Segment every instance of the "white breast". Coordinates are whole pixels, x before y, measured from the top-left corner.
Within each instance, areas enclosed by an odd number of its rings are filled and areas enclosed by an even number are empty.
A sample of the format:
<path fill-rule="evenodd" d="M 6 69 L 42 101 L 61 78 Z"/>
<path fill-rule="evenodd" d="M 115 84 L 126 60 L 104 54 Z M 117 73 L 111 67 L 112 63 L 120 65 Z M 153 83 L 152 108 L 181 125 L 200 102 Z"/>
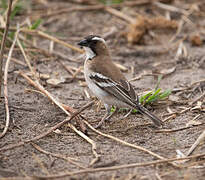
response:
<path fill-rule="evenodd" d="M 91 59 L 97 55 L 88 47 L 83 47 L 85 51 L 86 55 L 86 60 Z"/>
<path fill-rule="evenodd" d="M 109 94 L 107 93 L 100 88 L 91 80 L 89 76 L 91 75 L 91 71 L 90 73 L 89 70 L 84 66 L 85 79 L 88 86 L 94 95 L 99 99 L 103 101 L 103 99 Z M 85 62 L 86 64 L 87 59 Z"/>

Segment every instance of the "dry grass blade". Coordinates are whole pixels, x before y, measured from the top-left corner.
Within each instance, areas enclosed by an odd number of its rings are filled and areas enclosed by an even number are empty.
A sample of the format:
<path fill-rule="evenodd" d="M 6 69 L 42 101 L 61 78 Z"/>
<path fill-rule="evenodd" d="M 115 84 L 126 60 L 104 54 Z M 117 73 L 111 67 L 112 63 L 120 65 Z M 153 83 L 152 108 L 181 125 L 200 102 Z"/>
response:
<path fill-rule="evenodd" d="M 30 61 L 27 56 L 18 38 L 17 41 L 19 47 L 21 51 L 28 66 L 30 70 L 34 77 L 37 77 L 35 75 L 35 73 L 31 65 Z M 36 79 L 37 79 L 38 78 L 36 78 Z"/>
<path fill-rule="evenodd" d="M 41 159 L 34 153 L 32 151 L 32 157 L 37 164 L 38 164 L 40 168 L 43 173 L 49 175 L 49 171 L 48 170 L 45 166 Z"/>
<path fill-rule="evenodd" d="M 1 138 L 5 135 L 7 131 L 9 126 L 10 116 L 9 112 L 8 99 L 8 90 L 7 83 L 8 75 L 8 71 L 9 65 L 13 51 L 13 50 L 15 46 L 19 31 L 18 29 L 15 35 L 15 38 L 11 47 L 9 51 L 8 57 L 6 62 L 4 74 L 4 95 L 5 101 L 6 117 L 6 124 L 2 133 L 0 134 L 0 138 Z"/>
<path fill-rule="evenodd" d="M 90 166 L 91 166 L 99 160 L 100 156 L 97 154 L 96 149 L 97 149 L 96 144 L 95 142 L 83 133 L 75 128 L 72 124 L 69 123 L 68 126 L 73 130 L 79 135 L 82 137 L 88 142 L 92 145 L 92 149 L 93 155 L 96 157 L 90 162 Z"/>
<path fill-rule="evenodd" d="M 12 61 L 17 64 L 21 65 L 25 67 L 27 67 L 27 65 L 23 62 L 22 62 L 19 60 L 15 58 L 11 57 L 11 61 Z M 8 58 L 8 56 L 6 55 L 3 56 L 6 58 Z"/>
<path fill-rule="evenodd" d="M 136 22 L 134 21 L 136 20 L 123 13 L 117 10 L 110 7 L 108 7 L 104 9 L 106 10 L 106 11 L 110 13 L 123 19 L 132 24 L 132 23 Z"/>
<path fill-rule="evenodd" d="M 83 111 L 92 105 L 93 105 L 94 101 L 93 101 L 91 102 L 90 102 L 78 110 L 74 113 L 72 115 L 70 118 L 67 118 L 63 121 L 50 128 L 50 129 L 43 133 L 35 137 L 28 140 L 22 141 L 18 143 L 14 144 L 11 144 L 7 146 L 5 146 L 1 148 L 0 147 L 0 152 L 1 152 L 11 149 L 22 146 L 26 144 L 40 139 L 48 135 L 54 131 L 55 130 L 59 128 L 70 121 L 78 115 Z"/>
<path fill-rule="evenodd" d="M 92 173 L 104 171 L 109 171 L 118 170 L 126 168 L 130 168 L 146 166 L 154 165 L 159 164 L 166 163 L 170 163 L 174 161 L 180 161 L 189 159 L 193 159 L 205 156 L 205 153 L 201 154 L 199 154 L 187 157 L 181 158 L 173 158 L 162 160 L 153 161 L 149 162 L 141 163 L 136 163 L 123 165 L 108 167 L 99 168 L 91 169 L 79 170 L 79 171 L 63 173 L 57 175 L 43 176 L 36 176 L 37 178 L 44 179 L 51 179 L 60 178 L 68 176 L 72 176 L 87 173 Z"/>
<path fill-rule="evenodd" d="M 60 108 L 68 115 L 70 115 L 70 113 L 68 113 L 62 105 L 62 104 L 57 101 L 50 93 L 43 88 L 43 86 L 41 86 L 39 82 L 35 81 L 37 82 L 32 81 L 29 77 L 24 74 L 20 73 L 24 77 L 37 88 L 42 92 Z M 68 124 L 69 127 L 80 136 L 83 138 L 92 145 L 92 151 L 95 157 L 95 158 L 91 163 L 91 165 L 97 161 L 98 161 L 99 157 L 96 151 L 96 146 L 95 142 L 83 133 L 75 128 L 72 124 Z M 89 104 L 89 105 L 94 103 L 92 102 L 90 103 Z M 71 117 L 76 113 L 74 112 L 72 116 Z M 55 129 L 57 129 L 56 127 Z"/>
<path fill-rule="evenodd" d="M 5 27 L 3 36 L 1 42 L 0 57 L 0 96 L 1 98 L 1 94 L 2 78 L 2 72 L 3 58 L 5 46 L 6 38 L 7 36 L 10 23 L 10 20 L 9 20 L 11 12 L 12 4 L 12 0 L 9 0 L 7 14 L 6 23 L 6 27 Z"/>
<path fill-rule="evenodd" d="M 204 92 L 189 104 L 191 105 L 191 106 L 195 103 L 201 99 L 205 97 L 205 92 Z"/>
<path fill-rule="evenodd" d="M 181 13 L 185 15 L 188 15 L 189 14 L 188 11 L 187 11 L 183 9 L 178 8 L 173 6 L 164 4 L 159 2 L 154 2 L 155 5 L 160 8 L 170 11 Z"/>
<path fill-rule="evenodd" d="M 199 126 L 204 125 L 205 123 L 201 123 L 193 126 L 182 127 L 174 129 L 165 129 L 154 131 L 157 133 L 171 133 L 184 130 L 193 128 Z"/>
<path fill-rule="evenodd" d="M 205 141 L 205 129 L 197 139 L 193 145 L 191 147 L 187 153 L 187 156 L 191 155 L 194 151 L 198 145 L 204 141 Z"/>
<path fill-rule="evenodd" d="M 60 158 L 67 161 L 72 164 L 76 166 L 84 169 L 85 167 L 76 162 L 75 163 L 76 159 L 66 156 L 65 156 L 61 154 L 52 153 L 47 151 L 43 149 L 39 146 L 36 144 L 32 142 L 31 144 L 34 148 L 40 152 L 44 153 L 45 154 L 50 155 L 55 157 Z"/>
<path fill-rule="evenodd" d="M 46 38 L 55 42 L 71 49 L 78 52 L 83 53 L 84 51 L 83 50 L 73 46 L 74 45 L 71 45 L 67 43 L 56 38 L 45 33 L 41 31 L 36 31 L 38 35 L 42 36 L 42 37 Z"/>
<path fill-rule="evenodd" d="M 37 35 L 50 40 L 56 43 L 60 44 L 64 46 L 80 53 L 84 53 L 84 50 L 83 50 L 72 45 L 56 38 L 43 32 L 39 30 L 32 30 L 25 28 L 21 28 L 20 31 L 28 34 L 32 34 Z M 10 28 L 9 29 L 9 30 L 16 31 L 16 28 L 14 27 Z M 5 29 L 5 27 L 1 27 L 0 29 Z"/>
<path fill-rule="evenodd" d="M 42 87 L 38 81 L 34 81 L 29 78 L 25 73 L 21 72 L 20 71 L 20 75 L 26 79 L 31 85 L 38 89 L 44 94 L 53 102 L 62 110 L 69 116 L 70 116 L 70 113 L 64 109 L 64 107 L 60 104 L 62 103 L 59 103 L 56 99 L 52 97 L 50 93 L 46 90 L 45 90 L 43 86 Z"/>
<path fill-rule="evenodd" d="M 90 138 L 80 131 L 75 128 L 72 124 L 69 124 L 68 122 L 72 119 L 80 113 L 77 111 L 75 112 L 74 112 L 70 118 L 65 120 L 53 127 L 45 133 L 43 133 L 40 135 L 32 139 L 16 144 L 10 147 L 17 147 L 22 145 L 25 143 L 31 142 L 35 140 L 37 140 L 43 137 L 44 137 L 52 132 L 58 128 L 66 123 L 68 124 L 70 128 L 76 132 L 77 134 L 83 138 L 92 145 L 92 151 L 95 157 L 93 161 L 92 160 L 91 165 L 97 161 L 98 161 L 99 157 L 99 156 L 96 151 L 96 145 L 94 141 L 90 139 Z M 60 103 L 47 91 L 43 88 L 38 81 L 35 81 L 35 82 L 32 80 L 25 74 L 21 72 L 20 71 L 20 75 L 21 75 L 28 80 L 30 84 L 31 84 L 42 92 L 60 108 L 68 115 L 70 116 L 70 112 L 69 114 L 64 108 L 61 103 Z M 85 109 L 92 104 L 93 104 L 93 101 L 84 107 L 82 107 L 84 111 L 84 109 Z M 1 148 L 0 151 L 3 149 L 3 150 L 7 150 L 5 148 Z"/>
<path fill-rule="evenodd" d="M 147 153 L 159 159 L 163 159 L 164 160 L 165 158 L 155 153 L 140 146 L 139 146 L 132 144 L 129 143 L 122 140 L 111 135 L 106 134 L 101 132 L 97 130 L 93 127 L 86 121 L 84 119 L 84 123 L 92 130 L 96 133 L 103 136 L 113 140 L 122 144 L 126 146 L 134 148 Z M 170 164 L 174 165 L 172 166 L 179 167 L 177 164 L 173 163 Z"/>

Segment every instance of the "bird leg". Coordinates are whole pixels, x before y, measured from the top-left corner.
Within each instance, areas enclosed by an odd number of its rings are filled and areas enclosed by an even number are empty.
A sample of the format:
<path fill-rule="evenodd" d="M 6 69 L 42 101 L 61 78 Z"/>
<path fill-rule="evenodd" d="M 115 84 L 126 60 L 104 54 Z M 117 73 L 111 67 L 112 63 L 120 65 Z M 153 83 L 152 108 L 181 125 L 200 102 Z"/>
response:
<path fill-rule="evenodd" d="M 114 112 L 111 112 L 111 107 L 113 107 L 106 104 L 104 105 L 106 109 L 106 113 L 105 114 L 101 120 L 95 127 L 96 128 L 97 128 L 101 127 L 103 123 L 111 118 L 118 110 L 117 106 Z"/>

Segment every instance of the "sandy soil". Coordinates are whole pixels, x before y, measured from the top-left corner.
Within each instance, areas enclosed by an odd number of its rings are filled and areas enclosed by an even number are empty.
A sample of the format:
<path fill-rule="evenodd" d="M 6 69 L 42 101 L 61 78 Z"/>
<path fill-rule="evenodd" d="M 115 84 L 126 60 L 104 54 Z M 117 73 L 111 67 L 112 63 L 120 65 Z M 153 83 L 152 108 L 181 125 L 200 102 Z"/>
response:
<path fill-rule="evenodd" d="M 197 82 L 205 79 L 205 68 L 204 31 L 205 25 L 204 16 L 205 4 L 200 0 L 199 8 L 186 18 L 180 32 L 172 43 L 168 41 L 176 34 L 176 30 L 158 29 L 151 29 L 144 36 L 140 45 L 127 43 L 126 34 L 129 30 L 128 22 L 104 10 L 74 10 L 55 15 L 57 9 L 82 7 L 86 4 L 64 1 L 53 1 L 44 4 L 45 1 L 32 1 L 32 9 L 16 17 L 16 21 L 23 22 L 26 16 L 32 18 L 40 14 L 44 20 L 39 29 L 75 46 L 79 40 L 90 34 L 105 36 L 114 61 L 124 66 L 129 70 L 124 75 L 129 79 L 139 76 L 132 84 L 135 88 L 136 93 L 140 93 L 154 89 L 157 82 L 156 76 L 150 75 L 159 72 L 167 72 L 172 68 L 176 69 L 163 77 L 159 86 L 164 90 L 169 88 L 173 90 L 169 100 L 147 107 L 164 120 L 166 117 L 168 107 L 174 112 L 180 112 L 185 108 L 189 107 L 189 103 L 205 92 L 205 81 Z M 49 101 L 47 97 L 30 89 L 36 89 L 29 85 L 25 79 L 17 75 L 17 71 L 29 72 L 28 68 L 11 61 L 9 69 L 8 82 L 9 106 L 11 119 L 8 132 L 0 141 L 0 177 L 10 177 L 22 179 L 27 176 L 44 176 L 76 171 L 83 169 L 67 161 L 38 151 L 29 143 L 22 146 L 6 150 L 1 149 L 25 140 L 30 139 L 46 131 L 51 127 L 64 120 L 66 116 L 61 110 Z M 128 118 L 121 120 L 124 113 L 119 113 L 103 126 L 100 131 L 116 137 L 132 144 L 140 146 L 166 158 L 176 157 L 176 150 L 186 153 L 205 128 L 204 121 L 205 117 L 204 110 L 204 97 L 198 101 L 202 102 L 201 109 L 189 110 L 165 122 L 163 129 L 180 129 L 176 131 L 158 133 L 157 129 L 147 124 L 149 120 L 141 114 L 131 114 Z M 55 43 L 54 50 L 73 60 L 72 62 L 64 58 L 53 56 L 46 57 L 43 53 L 34 53 L 28 52 L 32 64 L 40 74 L 47 74 L 56 79 L 68 79 L 63 83 L 59 84 L 58 87 L 54 87 L 46 82 L 46 80 L 41 80 L 41 85 L 61 102 L 72 107 L 77 110 L 91 100 L 85 94 L 84 89 L 88 90 L 86 86 L 82 86 L 82 81 L 75 79 L 70 83 L 69 79 L 70 75 L 63 67 L 61 63 L 67 66 L 77 68 L 83 65 L 84 57 L 79 53 L 59 44 Z M 166 163 L 109 171 L 102 171 L 94 173 L 86 173 L 54 179 L 162 179 L 170 180 L 175 179 L 205 179 L 205 162 L 203 158 L 197 158 L 182 164 L 188 167 L 178 168 Z M 79 136 L 66 125 L 60 128 L 60 134 L 53 133 L 35 142 L 39 146 L 46 151 L 70 157 L 77 159 L 77 163 L 87 168 L 94 157 L 89 143 Z M 94 164 L 92 168 L 108 167 L 136 163 L 150 162 L 158 159 L 149 154 L 124 145 L 95 133 L 87 127 L 87 135 L 97 144 L 97 152 L 100 156 L 99 161 Z M 150 17 L 163 16 L 169 12 L 172 19 L 179 23 L 183 19 L 182 14 L 169 11 L 168 11 L 150 3 L 143 5 L 130 7 L 126 6 L 117 9 L 133 18 L 137 12 Z M 95 105 L 85 110 L 82 114 L 90 124 L 95 125 L 102 118 L 105 111 L 103 107 L 97 113 Z M 167 5 L 179 7 L 187 11 L 195 1 L 176 1 Z M 186 48 L 187 55 L 176 58 L 178 46 L 172 46 L 184 38 L 183 44 Z M 2 132 L 5 124 L 5 110 L 3 96 L 0 102 L 0 128 Z M 49 40 L 36 36 L 35 39 L 38 47 L 48 49 L 50 44 Z M 194 35 L 199 35 L 201 42 L 201 46 L 195 46 L 191 40 Z M 25 63 L 21 53 L 17 48 L 12 55 L 17 59 Z M 205 152 L 205 147 L 203 143 L 193 154 L 199 154 Z M 52 9 L 54 15 L 44 16 L 39 13 Z M 77 122 L 73 119 L 71 123 L 81 130 Z M 190 128 L 181 129 L 189 124 L 196 124 Z M 83 77 L 82 71 L 77 77 Z M 143 72 L 148 75 L 140 76 Z M 194 103 L 192 109 L 198 104 Z M 197 115 L 198 118 L 192 121 Z"/>

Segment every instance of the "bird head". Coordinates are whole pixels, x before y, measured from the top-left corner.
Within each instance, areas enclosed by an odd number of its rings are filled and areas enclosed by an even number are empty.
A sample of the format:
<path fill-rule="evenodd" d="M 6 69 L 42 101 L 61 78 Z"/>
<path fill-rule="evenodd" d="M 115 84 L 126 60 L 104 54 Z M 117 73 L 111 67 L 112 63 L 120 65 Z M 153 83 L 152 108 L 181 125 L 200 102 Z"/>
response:
<path fill-rule="evenodd" d="M 78 45 L 84 48 L 86 55 L 86 59 L 92 60 L 95 56 L 104 55 L 108 53 L 107 50 L 107 48 L 105 40 L 99 36 L 95 35 L 90 35 L 86 37 L 78 43 Z"/>

